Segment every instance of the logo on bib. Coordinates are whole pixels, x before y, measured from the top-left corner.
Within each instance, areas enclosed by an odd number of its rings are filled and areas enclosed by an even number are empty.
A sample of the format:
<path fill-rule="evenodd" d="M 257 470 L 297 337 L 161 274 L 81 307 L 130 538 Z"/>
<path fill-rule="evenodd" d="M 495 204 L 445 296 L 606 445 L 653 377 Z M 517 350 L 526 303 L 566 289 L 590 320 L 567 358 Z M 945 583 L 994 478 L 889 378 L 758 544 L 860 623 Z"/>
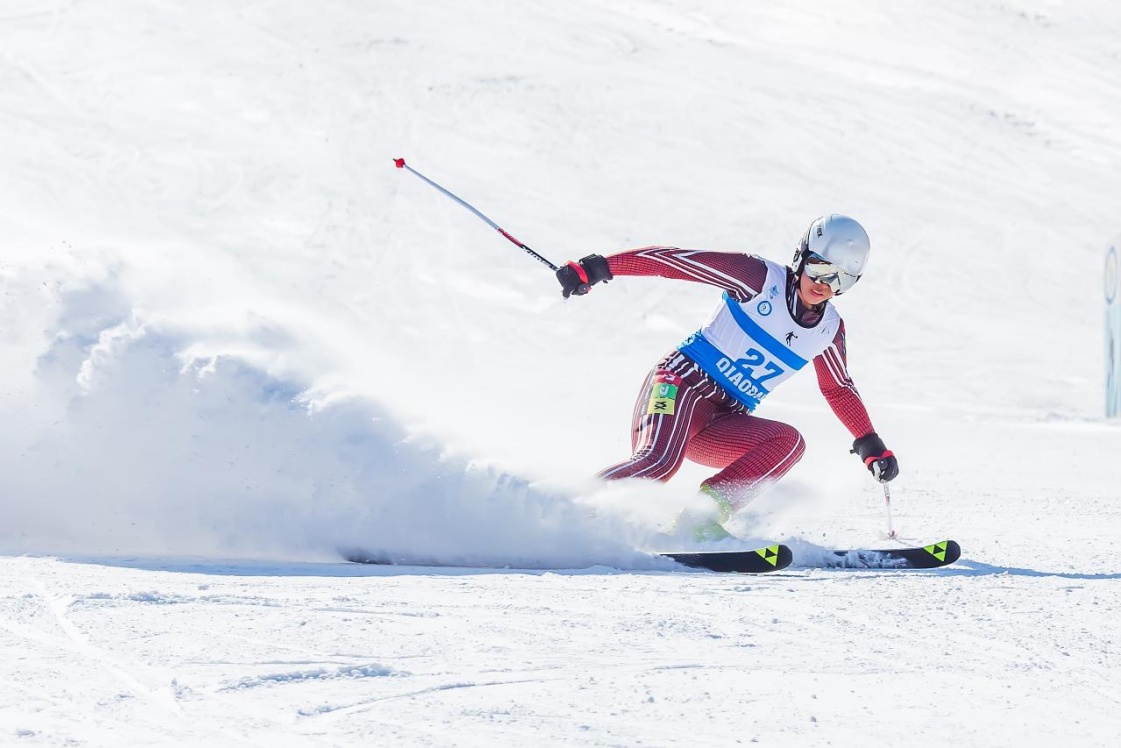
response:
<path fill-rule="evenodd" d="M 767 316 L 771 314 L 772 310 L 772 304 L 768 301 L 764 300 L 757 305 L 757 309 L 758 313 L 762 316 Z"/>

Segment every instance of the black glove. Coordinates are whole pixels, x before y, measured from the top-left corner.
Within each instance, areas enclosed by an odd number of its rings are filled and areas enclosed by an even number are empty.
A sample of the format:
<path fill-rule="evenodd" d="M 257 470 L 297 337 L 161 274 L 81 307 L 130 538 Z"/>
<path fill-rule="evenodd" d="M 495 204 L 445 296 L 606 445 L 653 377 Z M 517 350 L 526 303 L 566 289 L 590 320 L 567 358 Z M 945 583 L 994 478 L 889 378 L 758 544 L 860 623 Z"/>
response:
<path fill-rule="evenodd" d="M 898 462 L 892 451 L 887 449 L 883 441 L 874 431 L 854 441 L 851 453 L 858 454 L 868 469 L 878 481 L 885 483 L 892 480 L 898 476 L 899 472 Z"/>
<path fill-rule="evenodd" d="M 556 271 L 556 276 L 563 289 L 563 296 L 567 299 L 571 294 L 582 295 L 587 294 L 591 286 L 601 281 L 605 282 L 611 280 L 613 276 L 609 269 L 607 260 L 602 256 L 593 254 L 582 258 L 578 263 L 570 261 Z"/>

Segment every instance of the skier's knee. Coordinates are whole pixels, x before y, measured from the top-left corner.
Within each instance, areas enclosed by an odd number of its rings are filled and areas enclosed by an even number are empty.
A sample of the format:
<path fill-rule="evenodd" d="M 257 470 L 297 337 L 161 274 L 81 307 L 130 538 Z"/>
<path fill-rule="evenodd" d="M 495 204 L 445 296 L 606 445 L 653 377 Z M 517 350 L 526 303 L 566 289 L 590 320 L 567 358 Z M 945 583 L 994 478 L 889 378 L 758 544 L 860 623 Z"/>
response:
<path fill-rule="evenodd" d="M 800 432 L 791 425 L 779 422 L 773 422 L 765 440 L 775 452 L 785 452 L 792 464 L 800 460 L 805 451 L 805 442 Z"/>

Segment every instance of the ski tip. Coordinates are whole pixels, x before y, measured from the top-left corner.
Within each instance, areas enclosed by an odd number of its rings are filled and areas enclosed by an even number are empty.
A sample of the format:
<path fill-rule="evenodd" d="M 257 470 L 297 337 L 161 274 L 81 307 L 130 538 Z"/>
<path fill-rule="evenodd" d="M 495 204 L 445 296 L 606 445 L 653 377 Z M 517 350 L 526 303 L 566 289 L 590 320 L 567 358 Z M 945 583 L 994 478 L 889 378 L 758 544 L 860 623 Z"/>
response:
<path fill-rule="evenodd" d="M 952 564 L 961 558 L 961 547 L 956 541 L 952 540 L 944 540 L 945 550 L 942 559 L 944 565 Z M 939 544 L 936 544 L 932 553 L 937 556 Z"/>
<path fill-rule="evenodd" d="M 404 158 L 397 158 L 393 160 L 397 169 L 405 168 L 404 167 L 406 163 Z"/>
<path fill-rule="evenodd" d="M 921 568 L 934 568 L 949 565 L 959 560 L 961 553 L 961 547 L 955 540 L 947 539 L 932 544 L 913 549 L 916 553 L 915 566 Z"/>

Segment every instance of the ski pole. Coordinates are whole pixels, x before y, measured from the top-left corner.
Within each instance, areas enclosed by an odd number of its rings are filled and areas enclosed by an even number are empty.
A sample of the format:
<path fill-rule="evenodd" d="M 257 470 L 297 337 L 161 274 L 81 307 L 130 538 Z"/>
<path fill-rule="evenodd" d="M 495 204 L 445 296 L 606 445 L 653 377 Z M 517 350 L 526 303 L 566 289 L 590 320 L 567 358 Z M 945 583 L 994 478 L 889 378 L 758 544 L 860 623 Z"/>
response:
<path fill-rule="evenodd" d="M 884 495 L 885 507 L 888 529 L 887 537 L 892 539 L 896 539 L 896 532 L 893 526 L 891 507 L 891 497 L 888 482 L 882 479 L 879 463 L 874 463 L 872 469 L 873 477 L 882 484 Z"/>
<path fill-rule="evenodd" d="M 888 537 L 892 539 L 896 538 L 896 532 L 893 526 L 891 506 L 891 499 L 889 485 L 886 481 L 882 483 L 884 492 L 885 506 L 888 529 Z"/>
<path fill-rule="evenodd" d="M 448 190 L 407 165 L 404 158 L 395 158 L 394 162 L 397 168 L 407 170 L 464 207 L 497 231 L 504 237 L 555 272 L 559 267 L 548 260 L 514 237 L 477 209 Z"/>
<path fill-rule="evenodd" d="M 882 484 L 884 493 L 885 507 L 888 529 L 888 538 L 896 539 L 896 532 L 893 526 L 891 507 L 891 497 L 888 482 L 882 479 L 880 466 L 877 462 L 872 464 L 872 473 L 874 478 Z"/>

